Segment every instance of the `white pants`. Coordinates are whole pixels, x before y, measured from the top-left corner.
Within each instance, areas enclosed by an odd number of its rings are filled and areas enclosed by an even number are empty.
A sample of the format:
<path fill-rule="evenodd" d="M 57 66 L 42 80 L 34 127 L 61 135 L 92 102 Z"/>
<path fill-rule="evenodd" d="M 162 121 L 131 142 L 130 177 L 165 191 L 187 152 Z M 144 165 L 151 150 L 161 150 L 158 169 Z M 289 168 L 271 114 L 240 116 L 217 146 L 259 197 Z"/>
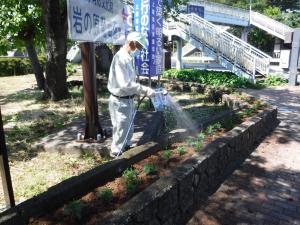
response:
<path fill-rule="evenodd" d="M 122 146 L 125 139 L 126 134 L 129 128 L 130 124 L 134 111 L 134 102 L 133 98 L 129 99 L 119 98 L 112 95 L 110 95 L 109 100 L 109 109 L 111 120 L 113 127 L 112 141 L 111 148 L 111 152 L 116 153 L 123 150 L 122 147 L 126 146 L 131 144 L 131 139 L 133 135 L 133 124 L 130 130 L 126 141 L 125 142 L 124 146 Z"/>

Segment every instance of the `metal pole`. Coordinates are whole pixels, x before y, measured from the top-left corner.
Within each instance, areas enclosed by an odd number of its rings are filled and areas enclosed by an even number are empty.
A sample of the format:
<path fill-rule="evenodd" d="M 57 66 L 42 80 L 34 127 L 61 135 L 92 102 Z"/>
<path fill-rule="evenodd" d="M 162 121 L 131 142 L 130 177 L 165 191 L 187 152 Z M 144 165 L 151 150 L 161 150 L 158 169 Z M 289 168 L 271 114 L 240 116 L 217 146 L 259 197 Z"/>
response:
<path fill-rule="evenodd" d="M 84 98 L 86 117 L 86 122 L 84 139 L 89 139 L 91 138 L 95 140 L 97 139 L 97 134 L 101 134 L 103 137 L 103 131 L 101 126 L 99 122 L 98 111 L 97 95 L 96 90 L 96 78 L 95 59 L 94 48 L 93 43 L 88 42 L 80 44 L 82 57 L 83 82 L 84 90 Z"/>
<path fill-rule="evenodd" d="M 176 69 L 181 69 L 183 68 L 182 57 L 182 40 L 179 36 L 178 39 L 176 41 L 177 54 L 176 55 Z"/>
<path fill-rule="evenodd" d="M 292 46 L 290 59 L 289 70 L 289 86 L 295 86 L 297 83 L 297 74 L 298 62 L 300 50 L 300 28 L 296 28 L 298 29 L 294 29 L 293 37 L 292 42 Z"/>
<path fill-rule="evenodd" d="M 15 206 L 15 202 L 14 197 L 12 184 L 10 172 L 6 145 L 5 142 L 5 137 L 4 133 L 2 117 L 1 112 L 1 106 L 0 108 L 0 170 L 2 183 L 6 205 L 6 206 L 10 208 Z"/>

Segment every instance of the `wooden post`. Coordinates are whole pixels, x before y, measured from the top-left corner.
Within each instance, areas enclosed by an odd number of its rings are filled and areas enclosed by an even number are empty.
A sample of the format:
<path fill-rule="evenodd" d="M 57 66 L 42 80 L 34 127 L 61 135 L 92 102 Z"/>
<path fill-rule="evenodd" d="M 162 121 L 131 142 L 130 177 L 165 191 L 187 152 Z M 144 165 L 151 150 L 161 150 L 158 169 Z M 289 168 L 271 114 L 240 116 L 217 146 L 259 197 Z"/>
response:
<path fill-rule="evenodd" d="M 96 90 L 96 78 L 95 59 L 94 48 L 93 43 L 86 42 L 81 44 L 80 45 L 81 49 L 82 61 L 83 78 L 84 94 L 84 98 L 86 117 L 86 122 L 84 139 L 89 139 L 91 138 L 95 140 L 97 139 L 97 134 L 101 134 L 103 137 L 103 131 L 101 126 L 99 122 L 98 109 L 97 95 Z"/>
<path fill-rule="evenodd" d="M 11 208 L 15 206 L 15 202 L 14 197 L 12 184 L 10 172 L 6 145 L 5 142 L 5 138 L 3 126 L 1 111 L 1 106 L 0 109 L 0 172 L 1 176 L 2 184 L 6 206 Z"/>

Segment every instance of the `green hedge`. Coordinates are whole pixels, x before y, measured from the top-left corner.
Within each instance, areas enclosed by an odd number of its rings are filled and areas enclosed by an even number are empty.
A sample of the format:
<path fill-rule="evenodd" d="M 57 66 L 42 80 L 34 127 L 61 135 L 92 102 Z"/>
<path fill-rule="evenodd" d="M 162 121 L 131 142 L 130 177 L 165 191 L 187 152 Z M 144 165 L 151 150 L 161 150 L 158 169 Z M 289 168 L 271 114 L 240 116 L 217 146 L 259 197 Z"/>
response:
<path fill-rule="evenodd" d="M 33 72 L 31 65 L 31 64 L 28 58 L 0 58 L 0 76 L 7 76 L 18 75 L 22 75 L 30 73 L 34 73 Z M 44 67 L 45 63 L 45 57 L 42 56 L 38 58 L 42 66 Z"/>
<path fill-rule="evenodd" d="M 234 74 L 230 72 L 210 71 L 206 70 L 188 69 L 180 69 L 182 70 L 170 69 L 172 70 L 165 71 L 163 75 L 163 77 L 174 78 L 181 81 L 192 82 L 198 82 L 202 84 L 217 86 L 223 86 L 236 88 L 243 87 L 250 87 L 252 88 L 256 86 L 254 85 L 245 78 L 243 77 L 239 77 Z"/>

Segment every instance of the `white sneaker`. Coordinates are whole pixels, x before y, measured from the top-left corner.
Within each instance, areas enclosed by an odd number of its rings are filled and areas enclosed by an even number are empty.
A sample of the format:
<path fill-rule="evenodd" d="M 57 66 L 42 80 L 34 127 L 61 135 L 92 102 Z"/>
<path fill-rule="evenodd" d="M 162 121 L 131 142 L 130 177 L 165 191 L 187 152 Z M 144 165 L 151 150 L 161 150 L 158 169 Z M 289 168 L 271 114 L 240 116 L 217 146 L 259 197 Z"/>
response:
<path fill-rule="evenodd" d="M 120 152 L 110 152 L 110 156 L 111 158 L 115 158 L 122 155 L 122 152 L 118 153 Z M 118 156 L 118 154 L 119 154 L 119 155 Z"/>

